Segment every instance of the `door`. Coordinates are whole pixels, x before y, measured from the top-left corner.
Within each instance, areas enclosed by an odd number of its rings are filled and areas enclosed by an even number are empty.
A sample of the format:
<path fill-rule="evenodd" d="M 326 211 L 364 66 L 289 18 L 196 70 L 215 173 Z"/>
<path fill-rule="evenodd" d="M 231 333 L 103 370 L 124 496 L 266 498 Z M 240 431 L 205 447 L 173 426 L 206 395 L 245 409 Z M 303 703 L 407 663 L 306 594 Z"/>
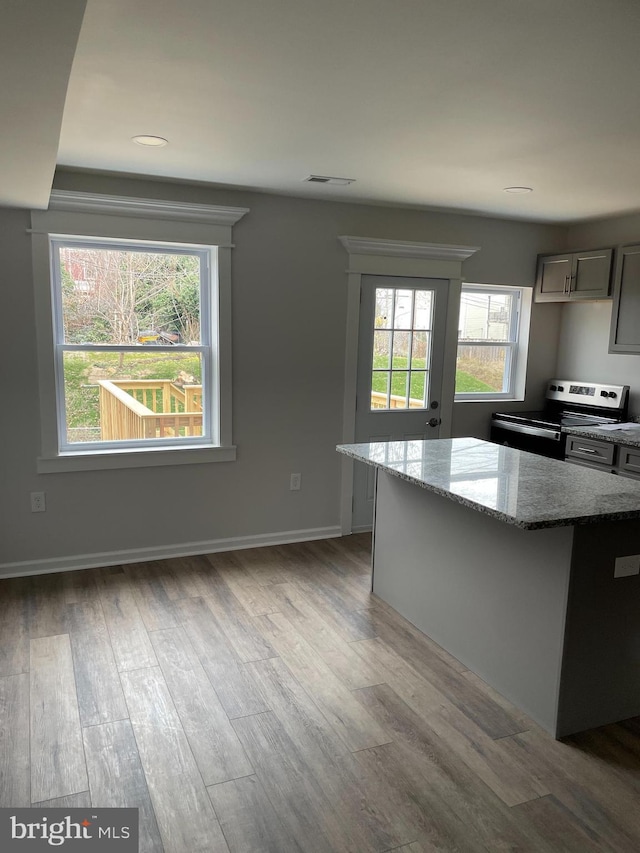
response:
<path fill-rule="evenodd" d="M 358 354 L 355 442 L 365 442 L 416 439 L 431 439 L 439 437 L 441 396 L 449 280 L 362 275 Z M 354 471 L 352 529 L 356 531 L 370 528 L 372 524 L 375 474 L 373 467 L 355 464 Z"/>
<path fill-rule="evenodd" d="M 541 302 L 546 301 L 568 301 L 569 285 L 571 280 L 573 256 L 569 254 L 550 256 L 540 256 L 538 260 L 537 280 L 535 294 L 535 301 Z"/>

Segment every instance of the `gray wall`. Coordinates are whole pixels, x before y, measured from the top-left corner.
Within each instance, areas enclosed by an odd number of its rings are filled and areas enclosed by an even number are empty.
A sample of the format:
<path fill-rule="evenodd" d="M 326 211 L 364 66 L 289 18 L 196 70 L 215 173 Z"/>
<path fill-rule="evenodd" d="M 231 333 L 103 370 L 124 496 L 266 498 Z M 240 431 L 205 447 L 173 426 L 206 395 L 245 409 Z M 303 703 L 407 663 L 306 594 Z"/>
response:
<path fill-rule="evenodd" d="M 632 415 L 640 415 L 640 355 L 608 354 L 609 330 L 612 307 L 611 301 L 604 302 L 565 304 L 562 309 L 557 371 L 563 377 L 631 385 L 630 410 Z M 640 213 L 572 226 L 567 233 L 567 248 L 582 250 L 640 242 Z"/>
<path fill-rule="evenodd" d="M 482 246 L 481 251 L 464 266 L 467 281 L 532 286 L 537 252 L 558 250 L 564 243 L 565 229 L 478 217 L 375 206 L 322 202 L 194 185 L 67 172 L 57 175 L 56 188 L 250 207 L 251 211 L 234 229 L 233 280 L 233 344 L 234 436 L 239 458 L 233 463 L 42 475 L 35 474 L 39 448 L 38 399 L 30 248 L 27 211 L 0 210 L 0 250 L 4 410 L 0 428 L 3 451 L 0 516 L 0 564 L 25 561 L 335 526 L 339 521 L 339 458 L 333 447 L 341 440 L 347 256 L 336 237 L 342 234 Z M 527 401 L 520 408 L 539 405 L 544 380 L 555 372 L 559 306 L 534 306 Z M 455 406 L 454 434 L 487 435 L 490 404 L 463 404 Z M 47 513 L 30 514 L 29 491 L 46 490 Z M 289 492 L 289 473 L 302 472 L 302 491 Z"/>

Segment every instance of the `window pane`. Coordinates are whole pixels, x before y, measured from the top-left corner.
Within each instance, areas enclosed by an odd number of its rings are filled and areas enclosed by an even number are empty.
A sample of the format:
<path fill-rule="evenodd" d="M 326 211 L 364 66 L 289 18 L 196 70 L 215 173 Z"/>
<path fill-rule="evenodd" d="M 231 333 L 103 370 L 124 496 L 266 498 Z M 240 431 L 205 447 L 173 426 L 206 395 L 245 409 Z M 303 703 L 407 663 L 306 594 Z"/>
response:
<path fill-rule="evenodd" d="M 376 293 L 375 322 L 375 328 L 392 328 L 393 296 L 393 288 L 377 288 Z"/>
<path fill-rule="evenodd" d="M 396 290 L 395 308 L 394 317 L 394 328 L 399 329 L 410 329 L 412 321 L 412 312 L 413 290 Z"/>
<path fill-rule="evenodd" d="M 92 343 L 123 345 L 144 345 L 186 343 L 200 343 L 200 256 L 87 247 L 59 246 L 64 343 Z"/>
<path fill-rule="evenodd" d="M 432 291 L 417 290 L 415 293 L 415 304 L 414 329 L 421 330 L 430 330 L 432 325 Z"/>
<path fill-rule="evenodd" d="M 504 346 L 475 346 L 471 344 L 459 344 L 457 355 L 456 378 L 456 393 L 500 393 L 507 390 L 506 369 L 508 364 L 509 348 Z"/>
<path fill-rule="evenodd" d="M 423 369 L 429 367 L 429 336 L 427 332 L 419 331 L 413 332 L 412 349 L 412 356 L 411 365 L 412 369 Z"/>
<path fill-rule="evenodd" d="M 513 299 L 512 294 L 463 291 L 461 295 L 459 330 L 459 340 L 485 340 L 510 341 L 511 317 L 513 306 Z"/>
<path fill-rule="evenodd" d="M 426 372 L 412 372 L 410 380 L 410 400 L 409 402 L 410 408 L 425 408 L 425 392 L 427 384 L 427 376 Z"/>
<path fill-rule="evenodd" d="M 409 371 L 393 371 L 391 375 L 391 403 L 390 408 L 395 409 L 406 409 L 408 406 L 408 394 L 407 396 Z"/>
<path fill-rule="evenodd" d="M 399 331 L 395 331 L 393 337 L 393 368 L 407 369 L 408 365 L 410 340 L 411 332 Z"/>
<path fill-rule="evenodd" d="M 373 367 L 378 369 L 390 367 L 391 332 L 375 330 L 374 335 Z"/>
<path fill-rule="evenodd" d="M 389 372 L 378 371 L 374 371 L 372 375 L 371 409 L 388 409 L 388 404 L 387 399 L 388 395 L 390 376 Z"/>
<path fill-rule="evenodd" d="M 141 349 L 134 352 L 65 352 L 63 362 L 68 443 L 163 438 L 180 438 L 202 435 L 203 399 L 201 354 L 186 352 L 167 353 Z"/>

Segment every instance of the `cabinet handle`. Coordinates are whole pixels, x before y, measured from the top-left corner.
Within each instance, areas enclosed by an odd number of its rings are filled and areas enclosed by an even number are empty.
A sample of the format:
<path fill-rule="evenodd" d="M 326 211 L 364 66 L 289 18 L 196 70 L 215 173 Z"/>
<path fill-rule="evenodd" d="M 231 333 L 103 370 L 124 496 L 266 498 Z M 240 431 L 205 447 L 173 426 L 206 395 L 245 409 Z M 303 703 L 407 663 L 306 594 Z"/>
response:
<path fill-rule="evenodd" d="M 568 293 L 570 289 L 570 276 L 568 275 L 566 276 L 565 277 L 565 282 L 564 286 L 563 293 Z"/>
<path fill-rule="evenodd" d="M 599 451 L 594 449 L 582 447 L 577 447 L 576 449 L 577 451 L 586 453 L 591 454 L 601 455 Z"/>

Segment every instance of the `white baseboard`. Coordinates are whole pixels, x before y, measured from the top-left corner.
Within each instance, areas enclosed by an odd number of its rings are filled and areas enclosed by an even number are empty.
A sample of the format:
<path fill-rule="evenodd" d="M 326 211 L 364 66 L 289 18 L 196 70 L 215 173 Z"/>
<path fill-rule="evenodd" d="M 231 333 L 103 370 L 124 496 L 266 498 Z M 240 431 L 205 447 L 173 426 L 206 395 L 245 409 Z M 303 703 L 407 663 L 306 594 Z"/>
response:
<path fill-rule="evenodd" d="M 359 533 L 370 532 L 372 531 L 372 524 L 368 524 L 366 525 L 359 525 L 353 526 L 351 532 L 355 534 Z"/>
<path fill-rule="evenodd" d="M 186 542 L 177 544 L 137 549 L 121 550 L 0 564 L 0 577 L 15 577 L 84 569 L 202 554 L 211 553 L 340 537 L 341 533 L 340 526 L 314 528 L 195 542 Z"/>

